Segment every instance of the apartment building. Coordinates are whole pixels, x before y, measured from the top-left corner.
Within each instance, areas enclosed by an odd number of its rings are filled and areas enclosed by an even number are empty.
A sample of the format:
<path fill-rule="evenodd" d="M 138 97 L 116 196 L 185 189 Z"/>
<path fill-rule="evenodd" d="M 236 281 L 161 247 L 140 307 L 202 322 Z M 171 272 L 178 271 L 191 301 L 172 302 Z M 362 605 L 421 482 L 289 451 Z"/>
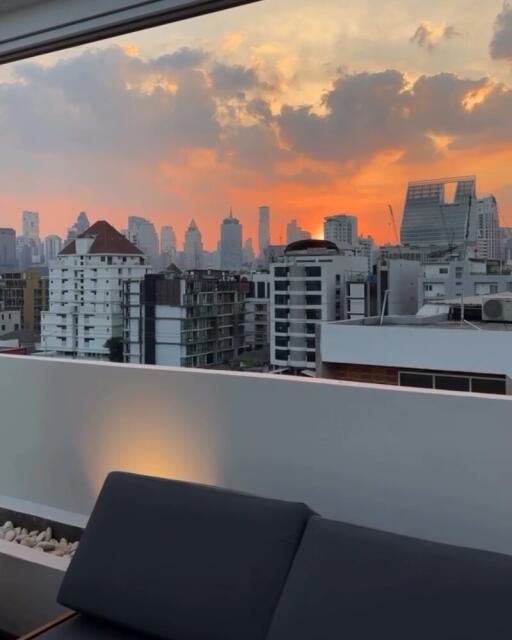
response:
<path fill-rule="evenodd" d="M 367 274 L 368 262 L 364 256 L 341 256 L 337 245 L 332 242 L 323 240 L 305 240 L 288 245 L 282 262 L 272 264 L 270 268 L 271 280 L 271 363 L 276 369 L 289 370 L 293 372 L 314 371 L 316 358 L 316 327 L 319 322 L 338 320 L 346 318 L 346 281 L 354 279 L 355 274 L 363 279 Z"/>
<path fill-rule="evenodd" d="M 8 334 L 19 331 L 21 326 L 21 314 L 20 310 L 5 310 L 0 307 L 0 336 Z"/>
<path fill-rule="evenodd" d="M 50 295 L 48 312 L 43 313 L 41 342 L 43 351 L 55 353 L 62 357 L 108 359 L 109 355 L 108 341 L 116 338 L 122 341 L 123 331 L 122 294 L 124 279 L 142 279 L 151 270 L 142 252 L 106 221 L 98 221 L 64 248 L 50 267 Z"/>
<path fill-rule="evenodd" d="M 329 216 L 324 219 L 324 239 L 335 243 L 340 248 L 351 246 L 356 246 L 358 243 L 358 220 L 356 216 L 349 214 L 338 214 Z"/>
<path fill-rule="evenodd" d="M 463 261 L 458 260 L 450 262 L 423 265 L 418 282 L 418 298 L 419 306 L 426 304 L 464 296 L 487 295 L 512 291 L 512 269 L 508 267 L 503 267 L 499 262 L 483 260 L 471 260 Z"/>
<path fill-rule="evenodd" d="M 20 328 L 29 333 L 40 334 L 41 330 L 41 314 L 48 309 L 49 297 L 49 283 L 48 278 L 37 271 L 12 271 L 0 273 L 0 308 L 8 310 L 18 310 L 20 314 Z"/>
<path fill-rule="evenodd" d="M 124 358 L 126 362 L 183 367 L 208 367 L 225 365 L 237 359 L 247 349 L 246 332 L 247 315 L 246 300 L 250 286 L 248 281 L 228 272 L 208 270 L 183 272 L 174 266 L 165 272 L 146 276 L 143 281 L 129 280 L 124 286 Z"/>
<path fill-rule="evenodd" d="M 271 277 L 269 272 L 256 272 L 248 275 L 249 285 L 249 292 L 247 296 L 247 337 L 249 346 L 253 349 L 268 349 L 270 342 L 270 311 L 271 299 L 270 295 L 271 285 Z"/>

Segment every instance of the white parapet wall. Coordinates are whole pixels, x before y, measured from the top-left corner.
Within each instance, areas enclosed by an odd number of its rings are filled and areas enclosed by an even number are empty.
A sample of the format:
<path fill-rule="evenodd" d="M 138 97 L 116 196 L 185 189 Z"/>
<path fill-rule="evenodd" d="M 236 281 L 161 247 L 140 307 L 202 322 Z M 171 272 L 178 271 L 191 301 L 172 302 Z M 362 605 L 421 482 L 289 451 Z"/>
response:
<path fill-rule="evenodd" d="M 0 355 L 0 495 L 87 515 L 108 471 L 118 469 L 210 483 L 270 496 L 305 501 L 323 515 L 355 523 L 447 542 L 512 553 L 512 398 L 415 390 L 273 376 L 70 361 Z"/>

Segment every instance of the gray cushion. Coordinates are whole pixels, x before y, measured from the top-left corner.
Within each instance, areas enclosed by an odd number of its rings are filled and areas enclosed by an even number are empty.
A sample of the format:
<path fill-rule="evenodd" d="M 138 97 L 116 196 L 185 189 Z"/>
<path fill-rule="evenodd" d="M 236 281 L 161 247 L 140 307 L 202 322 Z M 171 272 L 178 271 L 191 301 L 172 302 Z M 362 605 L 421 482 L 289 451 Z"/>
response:
<path fill-rule="evenodd" d="M 172 640 L 264 640 L 276 606 L 305 526 L 312 512 L 304 505 L 256 497 L 204 486 L 114 472 L 109 476 L 99 497 L 78 550 L 63 581 L 58 600 L 66 607 L 161 638 Z"/>
<path fill-rule="evenodd" d="M 37 637 L 37 640 L 151 640 L 148 636 L 127 630 L 117 626 L 99 620 L 79 615 L 68 620 Z"/>
<path fill-rule="evenodd" d="M 316 518 L 310 519 L 267 640 L 375 640 L 379 638 L 394 640 L 500 640 L 512 637 L 512 616 L 510 612 L 512 597 L 512 557 L 433 543 Z"/>

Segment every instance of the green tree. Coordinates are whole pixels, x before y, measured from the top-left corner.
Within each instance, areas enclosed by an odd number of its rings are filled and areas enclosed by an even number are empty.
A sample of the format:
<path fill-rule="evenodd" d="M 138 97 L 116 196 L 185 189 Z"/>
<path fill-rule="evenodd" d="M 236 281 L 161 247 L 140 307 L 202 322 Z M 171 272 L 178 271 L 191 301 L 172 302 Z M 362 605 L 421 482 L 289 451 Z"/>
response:
<path fill-rule="evenodd" d="M 123 362 L 123 340 L 119 337 L 115 337 L 108 339 L 104 346 L 109 349 L 109 360 L 112 362 Z"/>

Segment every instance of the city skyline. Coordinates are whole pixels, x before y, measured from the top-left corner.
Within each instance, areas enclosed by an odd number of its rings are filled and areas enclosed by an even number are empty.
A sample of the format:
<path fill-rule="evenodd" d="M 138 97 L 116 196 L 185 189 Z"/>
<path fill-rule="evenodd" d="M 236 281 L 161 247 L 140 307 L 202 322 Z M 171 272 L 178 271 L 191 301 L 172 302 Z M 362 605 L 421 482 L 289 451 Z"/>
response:
<path fill-rule="evenodd" d="M 15 226 L 21 209 L 40 211 L 42 236 L 61 232 L 74 212 L 85 208 L 95 220 L 108 219 L 120 229 L 129 215 L 149 218 L 159 227 L 171 224 L 181 239 L 191 219 L 196 220 L 208 248 L 215 247 L 219 221 L 233 205 L 247 238 L 258 239 L 256 209 L 265 202 L 272 206 L 272 242 L 286 237 L 286 222 L 296 219 L 299 226 L 319 238 L 324 216 L 348 211 L 358 216 L 361 235 L 373 235 L 378 243 L 394 240 L 386 207 L 402 213 L 404 185 L 411 180 L 478 173 L 480 193 L 491 192 L 498 198 L 503 225 L 512 226 L 512 142 L 511 138 L 512 58 L 506 44 L 512 9 L 498 0 L 478 7 L 478 20 L 471 17 L 474 0 L 457 0 L 448 6 L 436 1 L 429 5 L 429 16 L 417 0 L 395 0 L 380 10 L 367 0 L 348 8 L 327 0 L 321 16 L 305 3 L 276 0 L 271 21 L 258 4 L 34 59 L 0 69 L 1 136 L 9 151 L 0 162 L 0 225 Z"/>

